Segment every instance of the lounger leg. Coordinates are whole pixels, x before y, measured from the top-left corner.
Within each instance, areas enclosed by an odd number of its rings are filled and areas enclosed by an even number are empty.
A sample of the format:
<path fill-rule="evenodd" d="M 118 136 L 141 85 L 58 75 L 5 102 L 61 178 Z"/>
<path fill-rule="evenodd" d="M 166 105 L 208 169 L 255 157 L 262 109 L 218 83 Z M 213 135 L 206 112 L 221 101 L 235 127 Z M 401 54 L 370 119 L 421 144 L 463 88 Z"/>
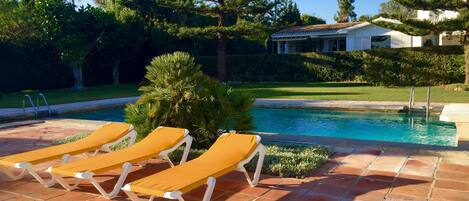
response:
<path fill-rule="evenodd" d="M 184 149 L 183 155 L 181 159 L 180 164 L 182 164 L 186 162 L 190 151 L 191 146 L 193 139 L 191 136 L 187 136 L 185 141 L 186 145 Z"/>
<path fill-rule="evenodd" d="M 32 164 L 28 163 L 17 163 L 16 165 L 15 163 L 15 168 L 22 169 L 23 171 L 22 173 L 18 175 L 10 174 L 10 176 L 17 177 L 13 179 L 21 179 L 25 174 L 25 172 L 27 172 L 32 176 L 39 182 L 44 186 L 47 187 L 49 187 L 56 183 L 55 182 L 53 179 L 49 181 L 46 181 L 38 175 Z M 4 172 L 8 175 L 10 173 L 6 172 Z"/>
<path fill-rule="evenodd" d="M 124 163 L 123 168 L 123 170 L 118 180 L 115 185 L 113 190 L 109 193 L 106 192 L 101 186 L 92 176 L 93 175 L 87 176 L 85 176 L 84 179 L 88 179 L 103 196 L 108 199 L 112 199 L 113 197 L 117 196 L 122 187 L 127 176 L 130 171 L 132 164 L 130 163 Z"/>
<path fill-rule="evenodd" d="M 146 166 L 147 164 L 148 166 L 149 160 L 145 160 L 144 162 L 138 164 L 139 167 L 142 168 Z"/>
<path fill-rule="evenodd" d="M 135 192 L 123 190 L 126 195 L 128 196 L 131 201 L 148 201 L 146 200 L 148 199 L 143 199 L 138 197 L 137 194 L 133 193 Z M 153 201 L 155 197 L 153 196 L 151 196 L 148 200 L 149 201 Z"/>
<path fill-rule="evenodd" d="M 210 201 L 212 195 L 216 184 L 216 179 L 213 177 L 209 177 L 207 180 L 207 188 L 202 201 Z"/>
<path fill-rule="evenodd" d="M 56 183 L 52 180 L 47 182 L 38 175 L 34 169 L 33 165 L 29 163 L 17 163 L 15 166 L 16 169 L 21 169 L 21 173 L 17 174 L 13 174 L 13 170 L 10 170 L 5 167 L 0 169 L 8 178 L 14 181 L 22 179 L 26 174 L 26 172 L 27 172 L 32 175 L 35 179 L 43 185 L 47 187 L 49 187 Z M 66 154 L 65 154 L 62 159 L 62 163 L 67 163 L 70 159 L 70 155 Z"/>
<path fill-rule="evenodd" d="M 19 174 L 15 174 L 13 170 L 14 169 L 9 169 L 6 167 L 0 169 L 2 173 L 8 177 L 9 179 L 14 181 L 19 180 L 23 178 L 26 172 L 26 169 L 22 169 L 20 173 Z"/>
<path fill-rule="evenodd" d="M 126 184 L 122 189 L 124 193 L 128 196 L 131 201 L 147 201 L 146 199 L 140 198 L 139 198 L 137 194 L 131 191 L 130 186 L 132 184 Z M 184 201 L 184 199 L 182 197 L 180 192 L 176 192 L 178 193 L 169 193 L 172 194 L 168 197 L 163 197 L 165 198 L 172 199 L 176 199 L 180 201 Z M 149 196 L 151 197 L 147 200 L 149 201 L 153 201 L 155 198 L 155 196 Z"/>
<path fill-rule="evenodd" d="M 176 166 L 174 164 L 169 157 L 169 156 L 166 155 L 162 157 L 165 161 L 166 159 L 172 168 L 173 167 Z"/>
<path fill-rule="evenodd" d="M 260 144 L 248 159 L 239 164 L 238 169 L 239 170 L 243 172 L 246 177 L 247 180 L 251 187 L 253 187 L 257 185 L 260 178 L 261 171 L 262 169 L 263 163 L 265 156 L 265 147 L 261 144 Z M 257 163 L 256 168 L 254 175 L 254 177 L 251 181 L 250 177 L 245 168 L 244 165 L 248 163 L 256 154 L 260 154 L 259 155 Z"/>
<path fill-rule="evenodd" d="M 254 187 L 255 186 L 258 184 L 260 177 L 261 171 L 263 166 L 263 162 L 265 157 L 265 152 L 266 154 L 265 147 L 262 145 L 260 145 L 259 150 L 259 157 L 257 162 L 256 169 L 255 171 L 253 180 L 250 185 Z"/>
<path fill-rule="evenodd" d="M 92 154 L 88 157 L 93 157 L 97 155 L 99 153 L 99 149 L 98 149 L 94 151 L 93 154 Z"/>
<path fill-rule="evenodd" d="M 75 179 L 75 183 L 72 185 L 71 185 L 60 176 L 50 173 L 50 169 L 48 169 L 48 171 L 52 176 L 54 181 L 55 181 L 61 185 L 62 187 L 68 191 L 71 191 L 77 188 L 80 182 L 78 179 Z"/>
<path fill-rule="evenodd" d="M 185 143 L 186 144 L 184 150 L 180 163 L 181 164 L 187 161 L 193 139 L 191 136 L 187 135 L 183 140 L 176 145 L 174 146 L 170 149 L 160 152 L 159 157 L 160 158 L 161 158 L 168 161 L 170 163 L 171 167 L 174 167 L 174 164 L 170 159 L 168 155 L 168 154 L 172 152 L 181 146 Z"/>

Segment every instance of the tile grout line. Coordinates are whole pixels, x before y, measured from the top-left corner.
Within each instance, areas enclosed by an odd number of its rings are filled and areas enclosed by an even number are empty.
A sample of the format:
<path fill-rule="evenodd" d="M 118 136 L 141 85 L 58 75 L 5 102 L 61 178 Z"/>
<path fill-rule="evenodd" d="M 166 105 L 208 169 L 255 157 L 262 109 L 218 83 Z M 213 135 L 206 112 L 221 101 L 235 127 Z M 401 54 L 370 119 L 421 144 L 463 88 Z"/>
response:
<path fill-rule="evenodd" d="M 392 182 L 392 185 L 389 191 L 388 192 L 385 196 L 385 200 L 387 200 L 389 197 L 391 193 L 394 189 L 394 186 L 397 180 L 401 173 L 401 171 L 402 171 L 409 160 L 410 158 L 410 154 L 408 153 L 406 153 L 405 161 L 402 164 L 400 169 L 399 167 L 399 169 L 396 173 L 396 175 Z"/>
<path fill-rule="evenodd" d="M 441 164 L 442 159 L 443 158 L 439 157 L 438 158 L 435 165 L 434 170 L 432 177 L 432 182 L 430 190 L 427 196 L 427 200 L 430 200 L 433 194 L 433 191 L 435 187 L 436 183 L 437 172 L 439 169 L 440 164 Z"/>
<path fill-rule="evenodd" d="M 374 162 L 378 160 L 378 158 L 380 158 L 384 152 L 383 148 L 381 147 L 379 148 L 381 152 L 379 155 L 377 155 L 375 159 L 368 164 L 369 165 L 365 167 L 364 171 L 360 174 L 352 185 L 352 189 L 355 189 L 356 185 L 357 185 L 359 180 L 364 177 L 362 175 L 367 173 L 369 172 L 369 168 Z M 341 201 L 349 201 L 347 200 L 349 199 L 345 198 Z M 351 191 L 349 190 L 347 193 L 348 193 Z"/>
<path fill-rule="evenodd" d="M 268 193 L 273 190 L 273 188 L 269 188 L 269 190 L 263 193 L 256 197 L 259 197 L 254 200 L 256 200 L 262 198 L 262 196 L 266 195 Z M 271 186 L 275 187 L 278 187 L 281 183 L 277 183 L 277 184 Z"/>
<path fill-rule="evenodd" d="M 36 198 L 29 196 L 13 192 L 2 190 L 0 190 L 0 192 L 3 192 L 11 194 L 18 196 L 25 197 L 23 198 L 27 198 L 37 201 L 45 201 L 45 200 L 37 198 Z"/>
<path fill-rule="evenodd" d="M 334 161 L 333 164 L 334 164 L 332 168 L 325 173 L 327 175 L 322 175 L 325 176 L 331 176 L 330 173 L 338 167 L 341 162 L 337 161 Z M 348 158 L 354 153 L 356 152 L 356 149 L 354 149 L 354 150 L 348 153 L 336 152 L 334 153 L 337 154 L 347 154 L 347 156 L 340 161 L 342 161 Z M 314 194 L 330 197 L 331 197 L 331 195 L 319 192 L 314 192 Z M 312 189 L 317 186 L 321 184 L 322 183 L 316 183 L 312 185 L 310 190 L 307 193 L 314 191 Z M 333 196 L 335 198 L 339 198 L 340 196 L 339 197 Z M 331 160 L 327 161 L 330 162 L 331 162 Z M 323 164 L 326 165 L 327 163 Z"/>
<path fill-rule="evenodd" d="M 380 147 L 381 152 L 380 155 L 379 155 L 366 167 L 365 172 L 367 173 L 371 170 L 368 168 L 370 168 L 372 164 L 376 162 L 379 158 L 382 158 L 384 153 L 385 153 L 385 149 L 382 147 Z M 383 198 L 384 201 L 386 198 L 386 197 L 391 190 L 392 186 L 391 184 L 391 187 L 385 194 Z M 360 174 L 359 179 L 363 177 Z M 355 187 L 357 183 L 358 183 L 358 179 L 356 184 L 354 184 Z"/>

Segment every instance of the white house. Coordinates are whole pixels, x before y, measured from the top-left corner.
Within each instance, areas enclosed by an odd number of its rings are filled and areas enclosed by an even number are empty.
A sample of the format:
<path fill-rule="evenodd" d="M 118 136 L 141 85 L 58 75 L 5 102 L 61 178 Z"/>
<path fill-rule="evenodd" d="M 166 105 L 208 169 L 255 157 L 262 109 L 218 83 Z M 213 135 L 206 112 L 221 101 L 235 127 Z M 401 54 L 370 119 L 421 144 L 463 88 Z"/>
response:
<path fill-rule="evenodd" d="M 283 54 L 305 52 L 324 52 L 345 51 L 364 50 L 374 48 L 391 48 L 414 47 L 418 47 L 422 46 L 419 37 L 414 37 L 400 32 L 377 26 L 368 22 L 352 22 L 350 23 L 327 24 L 296 27 L 282 30 L 272 35 L 272 39 L 276 44 L 278 53 Z"/>
<path fill-rule="evenodd" d="M 284 54 L 306 52 L 325 52 L 346 51 L 363 50 L 375 48 L 393 48 L 416 47 L 421 47 L 425 45 L 454 45 L 459 43 L 459 39 L 446 34 L 442 34 L 438 36 L 413 36 L 397 31 L 378 26 L 367 22 L 352 22 L 348 23 L 326 24 L 294 27 L 282 30 L 276 33 L 272 34 L 272 40 L 275 44 L 278 54 Z M 443 12 L 443 15 L 432 16 L 431 12 L 427 11 L 418 11 L 418 19 L 436 20 L 440 20 L 444 17 L 453 17 L 458 15 L 453 12 Z M 379 20 L 388 20 L 381 17 Z M 401 22 L 391 20 L 392 22 L 399 23 Z"/>

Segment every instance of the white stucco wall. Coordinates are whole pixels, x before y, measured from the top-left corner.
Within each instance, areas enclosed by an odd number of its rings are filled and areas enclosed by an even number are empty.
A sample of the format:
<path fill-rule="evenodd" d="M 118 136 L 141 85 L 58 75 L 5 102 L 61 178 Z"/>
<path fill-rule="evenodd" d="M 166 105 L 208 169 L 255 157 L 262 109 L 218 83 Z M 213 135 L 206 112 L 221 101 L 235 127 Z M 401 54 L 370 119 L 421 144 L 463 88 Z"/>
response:
<path fill-rule="evenodd" d="M 384 28 L 372 24 L 368 25 L 368 26 L 354 30 L 349 31 L 347 35 L 347 51 L 371 49 L 371 36 L 383 36 L 387 35 L 391 36 L 391 48 L 415 47 L 416 47 L 415 41 L 414 37 L 405 34 L 401 32 L 396 31 Z"/>

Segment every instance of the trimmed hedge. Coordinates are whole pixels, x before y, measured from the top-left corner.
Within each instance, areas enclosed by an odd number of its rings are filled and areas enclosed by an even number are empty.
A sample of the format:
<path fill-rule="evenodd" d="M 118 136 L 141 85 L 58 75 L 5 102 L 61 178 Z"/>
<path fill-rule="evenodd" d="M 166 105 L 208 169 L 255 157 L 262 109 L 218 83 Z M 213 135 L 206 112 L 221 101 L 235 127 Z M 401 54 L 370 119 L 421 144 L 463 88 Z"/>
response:
<path fill-rule="evenodd" d="M 377 85 L 394 86 L 413 85 L 438 85 L 464 81 L 463 61 L 461 57 L 463 50 L 459 45 L 451 47 L 408 48 L 398 49 L 379 49 L 364 51 L 343 52 L 335 53 L 312 53 L 281 55 L 238 55 L 228 56 L 228 74 L 230 81 L 241 82 L 313 82 L 336 81 L 365 81 Z M 202 64 L 204 72 L 212 76 L 216 76 L 216 57 L 199 57 L 198 62 Z"/>
<path fill-rule="evenodd" d="M 419 86 L 430 85 L 440 85 L 460 82 L 464 82 L 464 63 L 459 59 L 464 53 L 462 47 L 436 47 L 432 48 L 402 49 L 386 49 L 367 51 L 363 53 L 363 58 L 364 80 L 375 85 L 396 86 L 404 86 L 415 85 Z"/>
<path fill-rule="evenodd" d="M 285 55 L 238 55 L 228 56 L 229 77 L 230 81 L 245 82 L 311 82 L 334 81 L 367 81 L 375 85 L 396 86 L 415 84 L 416 85 L 435 85 L 464 82 L 463 48 L 459 46 L 447 47 L 411 48 L 403 49 L 382 49 L 363 51 L 318 54 L 312 53 Z M 70 68 L 60 63 L 57 57 L 57 53 L 53 48 L 38 42 L 32 42 L 23 46 L 7 43 L 0 43 L 0 93 L 5 93 L 31 89 L 50 89 L 71 87 L 74 82 Z M 85 86 L 91 86 L 112 83 L 111 61 L 98 53 L 94 52 L 88 56 L 86 65 L 83 70 Z M 120 71 L 121 79 L 123 83 L 137 82 L 142 81 L 145 71 L 144 67 L 148 61 L 143 51 L 132 55 L 126 55 L 127 59 L 122 60 Z M 203 71 L 210 76 L 216 76 L 216 56 L 198 57 L 197 62 L 203 65 Z"/>
<path fill-rule="evenodd" d="M 52 48 L 45 46 L 35 45 L 35 48 L 28 48 L 6 43 L 0 43 L 0 93 L 14 92 L 29 89 L 46 89 L 63 88 L 71 86 L 73 83 L 73 79 L 71 69 L 61 64 Z"/>

